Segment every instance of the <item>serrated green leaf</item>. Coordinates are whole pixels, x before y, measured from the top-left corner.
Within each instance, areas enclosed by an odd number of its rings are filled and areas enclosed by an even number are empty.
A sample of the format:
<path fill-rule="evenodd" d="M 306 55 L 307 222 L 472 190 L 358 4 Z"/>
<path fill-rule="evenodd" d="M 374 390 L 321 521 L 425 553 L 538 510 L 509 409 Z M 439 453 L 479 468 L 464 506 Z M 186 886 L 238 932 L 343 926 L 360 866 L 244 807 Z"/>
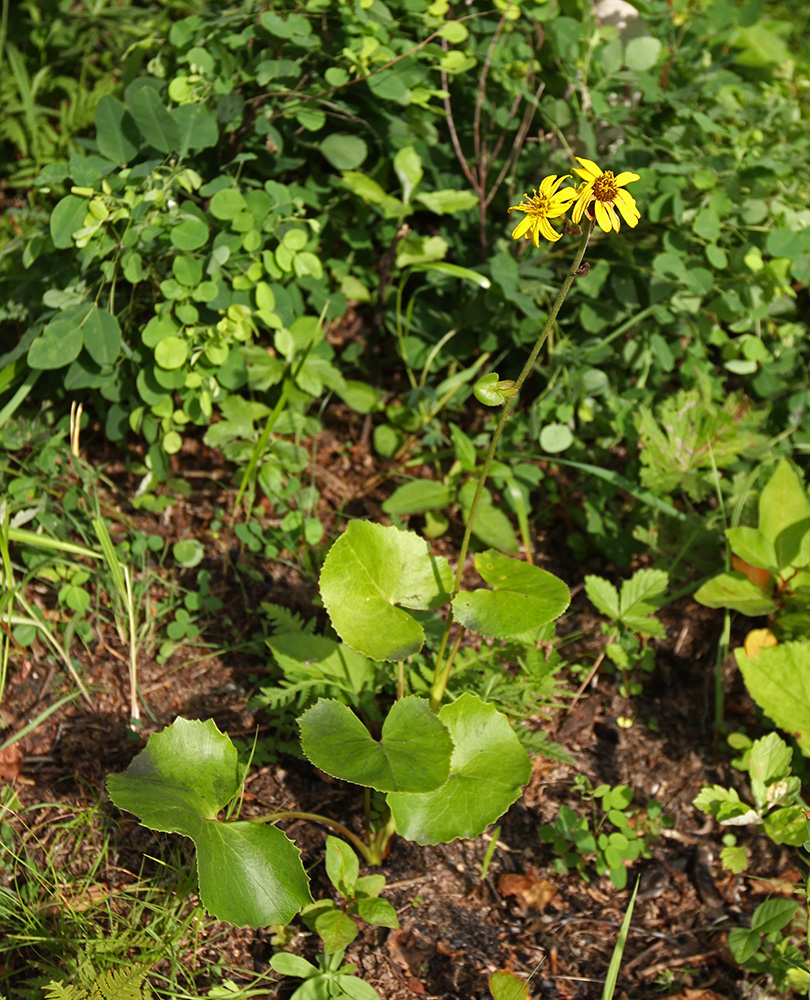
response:
<path fill-rule="evenodd" d="M 666 637 L 666 630 L 663 624 L 657 619 L 651 616 L 636 617 L 637 616 L 622 616 L 621 621 L 626 628 L 638 634 L 653 638 L 657 638 L 662 639 Z"/>
<path fill-rule="evenodd" d="M 668 574 L 662 570 L 650 569 L 642 569 L 635 572 L 631 578 L 623 582 L 620 594 L 621 617 L 625 621 L 628 617 L 649 615 L 660 607 L 666 592 L 669 582 Z"/>
<path fill-rule="evenodd" d="M 799 805 L 789 805 L 775 810 L 765 815 L 762 821 L 765 834 L 775 845 L 786 844 L 792 846 L 801 846 L 807 837 L 806 824 L 806 817 L 803 807 Z"/>
<path fill-rule="evenodd" d="M 810 756 L 810 642 L 787 642 L 774 647 L 762 647 L 754 658 L 749 658 L 742 649 L 735 650 L 735 657 L 750 695 L 774 723 L 794 736 L 804 756 Z"/>
<path fill-rule="evenodd" d="M 777 733 L 772 732 L 754 742 L 749 754 L 749 772 L 752 778 L 758 780 L 763 787 L 790 774 L 792 765 L 793 752 Z"/>
<path fill-rule="evenodd" d="M 693 805 L 702 811 L 711 815 L 716 816 L 721 806 L 727 803 L 740 803 L 740 798 L 735 789 L 716 785 L 702 787 L 700 792 L 693 800 Z"/>
<path fill-rule="evenodd" d="M 613 584 L 601 577 L 594 575 L 586 575 L 584 582 L 586 595 L 588 599 L 599 612 L 613 621 L 618 621 L 620 612 L 619 592 Z"/>
<path fill-rule="evenodd" d="M 725 846 L 720 853 L 720 859 L 722 867 L 726 870 L 735 874 L 739 874 L 746 870 L 748 866 L 747 848 L 745 845 Z"/>

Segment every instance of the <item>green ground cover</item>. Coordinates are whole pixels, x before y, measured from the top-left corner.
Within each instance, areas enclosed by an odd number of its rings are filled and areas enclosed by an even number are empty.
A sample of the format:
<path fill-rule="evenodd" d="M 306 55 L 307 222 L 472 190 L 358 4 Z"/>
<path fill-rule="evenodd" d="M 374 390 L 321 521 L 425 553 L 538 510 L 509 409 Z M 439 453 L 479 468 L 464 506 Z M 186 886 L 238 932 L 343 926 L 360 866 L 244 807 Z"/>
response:
<path fill-rule="evenodd" d="M 279 926 L 275 972 L 302 978 L 301 997 L 374 994 L 342 956 L 363 925 L 396 927 L 377 875 L 358 877 L 356 856 L 380 866 L 395 835 L 423 846 L 475 838 L 497 823 L 531 778 L 530 752 L 567 757 L 537 724 L 537 709 L 576 701 L 601 670 L 625 700 L 619 726 L 642 725 L 634 708 L 666 632 L 659 612 L 693 594 L 722 621 L 712 707 L 718 738 L 725 737 L 724 674 L 731 650 L 766 731 L 762 741 L 731 734 L 754 806 L 719 784 L 702 790 L 696 804 L 726 827 L 724 864 L 738 875 L 749 866 L 747 832 L 800 850 L 807 840 L 802 785 L 810 738 L 810 507 L 803 475 L 810 439 L 808 54 L 803 8 L 748 0 L 635 0 L 632 6 L 564 0 L 452 4 L 447 0 L 265 2 L 1 0 L 0 241 L 0 693 L 37 643 L 65 677 L 56 706 L 0 734 L 8 751 L 64 703 L 95 705 L 82 658 L 104 621 L 124 650 L 131 729 L 149 728 L 137 677 L 143 655 L 164 663 L 188 642 L 267 661 L 251 705 L 274 718 L 274 737 L 237 745 L 211 721 L 167 725 L 109 779 L 111 801 L 159 833 L 179 833 L 195 842 L 201 909 L 146 877 L 138 905 L 163 915 L 147 948 L 106 917 L 115 955 L 65 964 L 79 990 L 138 951 L 145 968 L 169 960 L 156 995 L 185 996 L 179 942 L 204 912 L 238 926 Z M 239 818 L 249 768 L 293 752 L 334 777 L 362 788 L 363 832 L 316 815 L 354 847 L 330 837 L 324 864 L 342 905 L 312 898 L 298 849 L 275 824 L 298 811 Z M 667 819 L 651 799 L 642 819 L 627 785 L 593 787 L 581 781 L 582 815 L 568 807 L 540 835 L 554 846 L 556 870 L 605 878 L 619 892 Z M 310 611 L 266 603 L 259 634 L 211 632 L 223 609 L 205 554 L 210 539 L 232 534 L 235 550 L 289 568 L 312 584 Z M 794 901 L 779 901 L 729 943 L 739 964 L 783 990 L 809 991 L 810 975 Z M 209 536 L 164 537 L 138 526 L 137 514 L 159 517 L 191 495 L 192 454 L 216 454 L 233 483 L 228 509 L 213 512 Z M 39 927 L 37 904 L 11 883 L 0 889 L 0 919 L 44 957 L 18 996 L 35 996 L 61 969 Z M 336 494 L 319 469 L 345 468 L 361 440 L 382 496 L 376 517 L 355 503 L 357 485 Z M 566 655 L 570 592 L 581 583 L 591 610 L 588 656 Z M 323 945 L 319 966 L 283 953 L 284 928 L 298 916 Z M 122 516 L 109 501 L 108 464 L 137 481 Z M 35 870 L 12 825 L 0 829 L 15 866 Z M 265 986 L 223 987 L 222 997 L 260 995 Z M 1 792 L 9 817 L 20 805 L 11 782 Z M 59 880 L 56 867 L 39 872 L 43 892 Z"/>

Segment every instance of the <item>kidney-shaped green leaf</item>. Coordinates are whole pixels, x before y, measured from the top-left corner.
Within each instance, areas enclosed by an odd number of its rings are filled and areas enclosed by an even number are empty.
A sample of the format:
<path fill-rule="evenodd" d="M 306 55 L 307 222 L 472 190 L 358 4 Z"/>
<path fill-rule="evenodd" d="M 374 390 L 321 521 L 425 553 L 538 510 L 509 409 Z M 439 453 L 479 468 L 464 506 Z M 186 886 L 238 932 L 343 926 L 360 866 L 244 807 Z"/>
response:
<path fill-rule="evenodd" d="M 484 702 L 474 695 L 465 693 L 455 702 L 442 708 L 438 716 L 447 727 L 454 745 L 448 781 L 440 788 L 424 794 L 390 793 L 387 798 L 399 835 L 421 844 L 446 843 L 458 838 L 475 838 L 491 823 L 496 821 L 518 797 L 531 775 L 531 762 L 505 717 L 492 705 Z"/>
<path fill-rule="evenodd" d="M 453 601 L 453 609 L 456 620 L 467 627 L 483 635 L 503 639 L 527 633 L 559 617 L 570 604 L 570 592 L 562 580 L 540 568 L 503 555 L 492 549 L 476 555 L 476 568 L 482 577 L 494 589 L 460 593 Z"/>
<path fill-rule="evenodd" d="M 376 660 L 399 660 L 417 652 L 424 644 L 424 630 L 415 618 L 397 605 L 413 609 L 427 609 L 436 607 L 448 600 L 451 583 L 451 571 L 445 559 L 433 556 L 426 541 L 415 534 L 369 522 L 353 521 L 332 547 L 325 561 L 320 578 L 321 596 L 334 628 L 348 646 Z"/>
<path fill-rule="evenodd" d="M 442 786 L 449 775 L 453 744 L 444 724 L 430 709 L 428 702 L 413 695 L 396 701 L 383 724 L 380 742 L 375 741 L 359 718 L 346 706 L 334 700 L 321 699 L 298 719 L 304 753 L 313 764 L 332 776 L 381 791 L 427 792 Z"/>
<path fill-rule="evenodd" d="M 110 774 L 106 786 L 115 805 L 136 814 L 145 826 L 158 831 L 179 833 L 192 839 L 197 849 L 199 888 L 202 902 L 215 917 L 235 924 L 259 927 L 274 923 L 286 923 L 312 899 L 297 847 L 276 827 L 245 822 L 228 823 L 215 821 L 218 813 L 238 792 L 243 772 L 235 747 L 227 736 L 219 731 L 213 721 L 176 720 L 169 728 L 151 736 L 146 747 L 122 774 Z"/>

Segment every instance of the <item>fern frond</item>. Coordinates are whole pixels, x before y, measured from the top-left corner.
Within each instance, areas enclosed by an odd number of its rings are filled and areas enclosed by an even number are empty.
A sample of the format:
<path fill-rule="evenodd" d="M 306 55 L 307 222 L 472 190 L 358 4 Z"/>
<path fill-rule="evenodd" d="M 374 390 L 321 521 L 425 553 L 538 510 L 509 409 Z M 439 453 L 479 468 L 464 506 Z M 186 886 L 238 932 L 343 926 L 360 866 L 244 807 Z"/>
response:
<path fill-rule="evenodd" d="M 88 990 L 53 981 L 45 988 L 45 1000 L 150 1000 L 151 992 L 148 984 L 144 982 L 149 967 L 142 965 L 135 965 L 128 968 L 108 971 L 97 976 Z"/>
<path fill-rule="evenodd" d="M 282 606 L 264 601 L 261 606 L 263 611 L 267 614 L 276 634 L 283 633 L 312 633 L 315 625 L 314 619 L 304 622 L 301 615 Z"/>

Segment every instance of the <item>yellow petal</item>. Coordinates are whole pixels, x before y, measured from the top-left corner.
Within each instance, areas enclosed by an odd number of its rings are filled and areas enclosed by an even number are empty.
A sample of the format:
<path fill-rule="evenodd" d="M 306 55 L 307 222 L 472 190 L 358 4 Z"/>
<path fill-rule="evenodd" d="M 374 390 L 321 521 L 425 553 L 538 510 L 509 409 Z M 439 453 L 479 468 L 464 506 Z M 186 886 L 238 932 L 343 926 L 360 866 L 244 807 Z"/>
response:
<path fill-rule="evenodd" d="M 641 218 L 635 200 L 625 190 L 620 190 L 614 199 L 614 203 L 619 210 L 626 223 L 632 228 L 635 228 Z"/>
<path fill-rule="evenodd" d="M 578 198 L 579 196 L 577 189 L 573 188 L 564 188 L 556 193 L 553 198 L 553 202 L 558 202 L 568 204 Z"/>
<path fill-rule="evenodd" d="M 561 238 L 561 234 L 556 231 L 544 217 L 539 220 L 539 228 L 546 240 L 552 242 L 556 242 Z"/>
<path fill-rule="evenodd" d="M 526 215 L 516 226 L 512 233 L 512 239 L 519 239 L 525 235 L 529 229 L 532 221 L 531 216 Z"/>
<path fill-rule="evenodd" d="M 593 188 L 592 184 L 586 184 L 578 194 L 576 203 L 573 210 L 572 218 L 574 223 L 579 222 L 586 207 L 593 198 Z"/>
<path fill-rule="evenodd" d="M 605 203 L 598 200 L 594 201 L 594 207 L 596 220 L 601 229 L 606 233 L 610 232 L 613 226 L 612 221 L 608 213 Z"/>
<path fill-rule="evenodd" d="M 615 180 L 616 184 L 621 187 L 629 183 L 636 181 L 640 179 L 640 175 L 628 171 L 624 171 L 615 176 Z"/>
<path fill-rule="evenodd" d="M 584 169 L 585 172 L 578 170 L 575 171 L 581 176 L 585 177 L 585 173 L 587 173 L 588 177 L 595 179 L 602 176 L 603 172 L 594 161 L 579 157 L 574 157 Z"/>

